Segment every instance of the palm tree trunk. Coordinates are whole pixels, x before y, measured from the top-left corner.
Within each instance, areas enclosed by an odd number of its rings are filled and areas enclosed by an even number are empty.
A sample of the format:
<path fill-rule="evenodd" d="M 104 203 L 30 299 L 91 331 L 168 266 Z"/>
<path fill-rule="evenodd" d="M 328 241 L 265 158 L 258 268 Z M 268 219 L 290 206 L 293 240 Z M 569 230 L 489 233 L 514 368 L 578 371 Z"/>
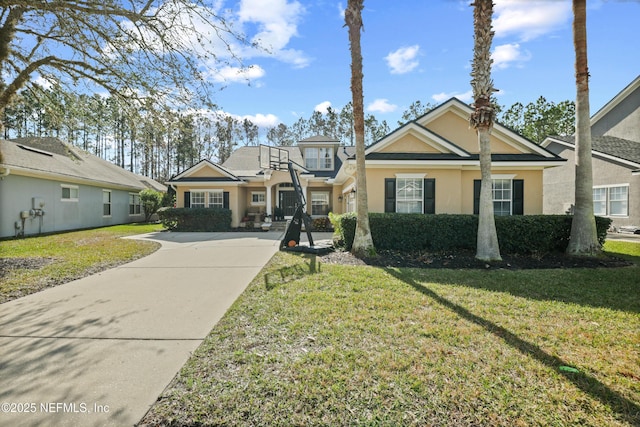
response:
<path fill-rule="evenodd" d="M 351 57 L 351 87 L 353 103 L 354 126 L 356 146 L 356 172 L 357 206 L 357 221 L 354 239 L 352 246 L 352 253 L 357 256 L 371 256 L 375 254 L 375 250 L 369 225 L 365 162 L 364 125 L 363 78 L 360 33 L 363 26 L 362 19 L 363 0 L 349 0 L 345 15 L 345 21 L 348 28 Z"/>
<path fill-rule="evenodd" d="M 472 5 L 474 9 L 474 55 L 472 69 L 472 85 L 474 97 L 474 110 L 470 118 L 470 123 L 477 131 L 480 153 L 481 187 L 478 226 L 476 258 L 485 261 L 497 261 L 501 259 L 495 224 L 492 192 L 490 135 L 495 114 L 495 110 L 491 102 L 491 95 L 494 90 L 491 78 L 491 65 L 492 61 L 490 50 L 494 33 L 491 28 L 492 24 L 493 4 L 492 0 L 476 0 Z"/>
<path fill-rule="evenodd" d="M 575 207 L 571 230 L 570 241 L 566 252 L 573 255 L 588 256 L 596 256 L 600 251 L 600 246 L 597 239 L 597 233 L 593 208 L 593 178 L 592 173 L 590 113 L 589 98 L 586 21 L 586 0 L 573 0 L 574 23 L 573 24 L 574 44 L 576 59 L 575 65 L 577 94 L 576 99 L 575 178 Z"/>
<path fill-rule="evenodd" d="M 477 130 L 480 148 L 481 187 L 480 194 L 476 258 L 485 261 L 496 261 L 501 260 L 501 257 L 495 224 L 492 187 L 491 166 L 490 128 L 485 126 L 479 126 Z"/>

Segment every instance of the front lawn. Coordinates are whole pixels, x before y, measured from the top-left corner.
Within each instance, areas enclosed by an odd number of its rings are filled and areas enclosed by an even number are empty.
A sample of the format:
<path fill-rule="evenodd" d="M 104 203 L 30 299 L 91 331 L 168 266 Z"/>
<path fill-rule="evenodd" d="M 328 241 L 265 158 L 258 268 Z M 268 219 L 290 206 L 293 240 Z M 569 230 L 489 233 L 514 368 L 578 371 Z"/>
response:
<path fill-rule="evenodd" d="M 527 270 L 462 270 L 390 268 L 320 264 L 315 257 L 278 252 L 202 344 L 144 419 L 142 425 L 272 425 L 503 426 L 547 425 L 556 426 L 640 426 L 640 244 L 611 242 L 604 247 L 609 253 L 623 254 L 636 265 L 622 268 Z"/>
<path fill-rule="evenodd" d="M 155 224 L 128 224 L 101 228 L 8 240 L 0 242 L 0 303 L 39 291 L 45 288 L 68 282 L 133 260 L 149 254 L 158 249 L 160 245 L 154 242 L 130 240 L 122 237 L 162 230 L 162 226 Z"/>

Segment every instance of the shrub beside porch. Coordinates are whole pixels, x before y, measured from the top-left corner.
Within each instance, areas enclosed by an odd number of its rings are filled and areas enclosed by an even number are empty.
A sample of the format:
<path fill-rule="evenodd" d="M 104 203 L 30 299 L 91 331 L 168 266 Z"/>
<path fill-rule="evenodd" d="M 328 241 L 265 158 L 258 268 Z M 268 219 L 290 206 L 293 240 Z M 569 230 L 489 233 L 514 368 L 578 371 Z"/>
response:
<path fill-rule="evenodd" d="M 231 227 L 232 213 L 230 209 L 218 208 L 168 208 L 162 209 L 158 212 L 160 220 L 164 227 L 170 230 L 175 231 L 208 232 L 216 232 L 231 231 Z"/>

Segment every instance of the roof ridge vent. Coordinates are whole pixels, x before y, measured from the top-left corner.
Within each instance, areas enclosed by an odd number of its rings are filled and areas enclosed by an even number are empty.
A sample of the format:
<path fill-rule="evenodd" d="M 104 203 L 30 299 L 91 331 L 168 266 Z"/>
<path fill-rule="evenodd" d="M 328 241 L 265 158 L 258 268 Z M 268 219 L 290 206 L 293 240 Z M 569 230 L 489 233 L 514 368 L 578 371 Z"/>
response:
<path fill-rule="evenodd" d="M 19 147 L 24 150 L 44 155 L 48 156 L 53 157 L 54 154 L 50 152 L 22 144 L 15 144 Z"/>

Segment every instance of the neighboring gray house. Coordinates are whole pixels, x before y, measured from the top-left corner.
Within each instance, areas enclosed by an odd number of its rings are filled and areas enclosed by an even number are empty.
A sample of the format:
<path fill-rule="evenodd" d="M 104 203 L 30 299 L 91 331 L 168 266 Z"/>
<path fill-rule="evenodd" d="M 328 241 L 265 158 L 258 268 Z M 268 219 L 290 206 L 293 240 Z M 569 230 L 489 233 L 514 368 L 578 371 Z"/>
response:
<path fill-rule="evenodd" d="M 640 232 L 640 75 L 618 94 L 591 118 L 594 210 L 596 215 L 608 217 L 613 220 L 612 226 L 619 231 Z M 569 160 L 565 166 L 545 170 L 543 179 L 544 193 L 543 213 L 548 214 L 558 214 L 571 211 L 575 198 L 575 137 L 564 137 L 550 136 L 543 141 L 542 146 L 564 158 Z"/>
<path fill-rule="evenodd" d="M 0 140 L 0 237 L 7 237 L 95 227 L 143 221 L 144 215 L 139 196 L 140 191 L 149 188 L 159 191 L 167 191 L 165 186 L 153 180 L 130 172 L 55 138 L 22 138 L 13 140 Z"/>

